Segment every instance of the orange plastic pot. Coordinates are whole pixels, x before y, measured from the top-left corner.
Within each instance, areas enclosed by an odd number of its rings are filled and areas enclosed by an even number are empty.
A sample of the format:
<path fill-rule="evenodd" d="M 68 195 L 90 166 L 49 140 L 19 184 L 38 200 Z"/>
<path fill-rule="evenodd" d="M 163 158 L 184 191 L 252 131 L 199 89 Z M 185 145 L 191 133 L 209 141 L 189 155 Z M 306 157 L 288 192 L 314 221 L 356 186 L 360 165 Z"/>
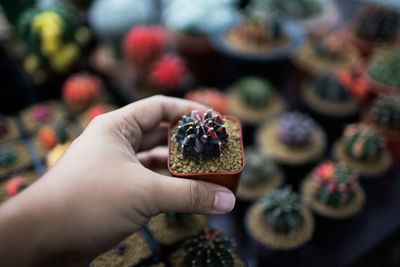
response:
<path fill-rule="evenodd" d="M 168 136 L 169 136 L 168 141 L 168 168 L 172 176 L 176 177 L 189 179 L 200 180 L 224 186 L 231 190 L 235 195 L 236 193 L 240 179 L 243 168 L 245 163 L 244 158 L 243 140 L 242 135 L 242 130 L 241 125 L 238 119 L 232 116 L 225 115 L 227 116 L 220 116 L 224 119 L 228 118 L 234 121 L 238 124 L 240 132 L 241 152 L 242 161 L 242 165 L 240 169 L 234 172 L 227 172 L 205 173 L 177 173 L 172 170 L 170 166 L 170 160 L 171 140 L 172 130 L 173 126 L 177 123 L 179 119 L 172 122 L 169 127 Z"/>

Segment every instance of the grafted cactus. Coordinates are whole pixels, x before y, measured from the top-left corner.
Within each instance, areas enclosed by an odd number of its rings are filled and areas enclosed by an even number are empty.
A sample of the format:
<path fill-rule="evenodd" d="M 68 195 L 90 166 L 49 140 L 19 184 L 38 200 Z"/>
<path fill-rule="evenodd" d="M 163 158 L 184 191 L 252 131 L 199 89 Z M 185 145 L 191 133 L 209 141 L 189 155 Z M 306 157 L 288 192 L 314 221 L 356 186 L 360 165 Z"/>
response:
<path fill-rule="evenodd" d="M 12 164 L 16 162 L 18 158 L 17 152 L 13 149 L 13 148 L 5 146 L 4 147 L 0 147 L 0 167 L 7 167 Z"/>
<path fill-rule="evenodd" d="M 341 58 L 346 47 L 343 39 L 334 34 L 329 34 L 325 36 L 315 36 L 311 39 L 316 51 L 319 55 L 330 59 L 334 59 L 336 60 Z"/>
<path fill-rule="evenodd" d="M 400 96 L 388 95 L 387 96 L 383 96 L 377 99 L 369 112 L 369 118 L 378 125 L 389 130 L 400 131 Z"/>
<path fill-rule="evenodd" d="M 218 266 L 233 267 L 235 263 L 233 252 L 235 245 L 232 239 L 224 236 L 221 231 L 215 230 L 205 229 L 194 235 L 188 238 L 184 243 L 182 247 L 184 254 L 183 262 L 185 266 L 198 267 L 209 267 Z"/>
<path fill-rule="evenodd" d="M 66 130 L 66 126 L 62 123 L 57 124 L 53 126 L 47 125 L 42 126 L 39 130 L 38 133 L 38 140 L 41 144 L 42 145 L 48 149 L 50 149 L 54 148 L 57 144 L 66 142 L 68 138 L 68 135 Z"/>
<path fill-rule="evenodd" d="M 334 73 L 324 73 L 318 75 L 315 79 L 313 84 L 313 88 L 316 94 L 320 97 L 327 100 L 335 102 L 348 100 L 351 96 L 348 88 L 344 85 L 341 82 L 338 78 Z"/>
<path fill-rule="evenodd" d="M 339 208 L 345 206 L 349 203 L 354 199 L 356 194 L 356 190 L 358 186 L 358 176 L 353 170 L 346 167 L 340 163 L 336 164 L 330 161 L 327 161 L 316 168 L 313 173 L 313 176 L 316 186 L 315 196 L 318 200 L 326 205 L 331 206 L 335 208 Z"/>
<path fill-rule="evenodd" d="M 304 219 L 302 212 L 303 206 L 303 201 L 301 197 L 297 193 L 293 192 L 290 187 L 285 187 L 285 188 L 276 190 L 266 195 L 263 201 L 263 211 L 262 215 L 265 222 L 276 232 L 281 233 L 288 234 L 294 231 L 303 223 Z"/>
<path fill-rule="evenodd" d="M 277 172 L 277 167 L 275 163 L 268 157 L 261 153 L 257 151 L 246 151 L 246 163 L 242 173 L 240 183 L 245 186 L 251 187 L 256 186 L 261 182 L 267 180 Z"/>
<path fill-rule="evenodd" d="M 344 133 L 344 143 L 347 154 L 352 158 L 356 160 L 364 161 L 373 162 L 379 158 L 382 154 L 383 150 L 383 141 L 381 136 L 375 129 L 370 126 L 363 124 L 352 124 L 347 126 Z"/>
<path fill-rule="evenodd" d="M 368 65 L 368 75 L 375 80 L 385 85 L 393 87 L 400 87 L 400 47 L 392 47 L 378 50 L 373 56 Z"/>
<path fill-rule="evenodd" d="M 181 89 L 184 82 L 187 77 L 188 73 L 184 60 L 180 57 L 172 54 L 168 54 L 155 63 L 150 71 L 150 75 L 149 79 L 152 84 L 159 87 L 164 90 L 177 90 Z"/>
<path fill-rule="evenodd" d="M 34 106 L 32 110 L 32 117 L 38 122 L 43 122 L 50 119 L 52 115 L 52 107 L 46 104 L 38 104 Z"/>
<path fill-rule="evenodd" d="M 7 193 L 9 196 L 13 196 L 17 194 L 27 187 L 29 185 L 26 179 L 22 177 L 14 177 L 7 183 L 6 188 Z"/>
<path fill-rule="evenodd" d="M 314 122 L 311 117 L 305 114 L 298 112 L 287 112 L 283 114 L 279 120 L 278 131 L 278 135 L 280 140 L 285 144 L 295 147 L 307 146 L 310 142 L 312 134 L 316 127 Z"/>
<path fill-rule="evenodd" d="M 271 84 L 265 80 L 255 77 L 246 77 L 241 79 L 236 83 L 235 82 L 235 87 L 238 91 L 241 97 L 248 106 L 256 108 L 265 106 L 270 100 L 273 95 L 273 89 Z"/>
<path fill-rule="evenodd" d="M 228 135 L 224 126 L 223 127 L 224 122 L 217 113 L 213 115 L 211 110 L 209 110 L 202 116 L 196 111 L 192 111 L 191 117 L 184 115 L 179 122 L 179 127 L 177 132 L 175 135 L 176 142 L 178 142 L 182 149 L 182 155 L 193 158 L 200 161 L 211 157 L 220 155 L 224 146 L 228 140 L 229 135 Z"/>
<path fill-rule="evenodd" d="M 169 226 L 177 226 L 179 227 L 186 224 L 191 218 L 192 216 L 192 214 L 184 213 L 166 213 L 163 215 L 165 220 Z"/>

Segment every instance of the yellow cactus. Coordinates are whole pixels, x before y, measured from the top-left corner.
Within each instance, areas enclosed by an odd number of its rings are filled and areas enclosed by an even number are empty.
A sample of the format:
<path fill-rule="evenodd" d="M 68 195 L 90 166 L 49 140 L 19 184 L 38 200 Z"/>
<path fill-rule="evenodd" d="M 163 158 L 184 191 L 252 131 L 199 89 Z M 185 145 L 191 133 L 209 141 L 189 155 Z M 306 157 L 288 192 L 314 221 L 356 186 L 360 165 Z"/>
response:
<path fill-rule="evenodd" d="M 57 54 L 53 55 L 49 58 L 50 65 L 53 70 L 59 73 L 63 73 L 67 71 L 76 60 L 78 59 L 79 55 L 79 46 L 73 43 L 68 43 L 60 48 Z"/>
<path fill-rule="evenodd" d="M 42 53 L 46 56 L 50 56 L 58 51 L 62 44 L 62 38 L 61 40 L 62 31 L 64 26 L 63 22 L 61 18 L 57 13 L 53 12 L 43 12 L 35 17 L 32 26 L 32 31 L 36 32 L 40 35 L 42 40 L 41 45 L 41 49 Z"/>

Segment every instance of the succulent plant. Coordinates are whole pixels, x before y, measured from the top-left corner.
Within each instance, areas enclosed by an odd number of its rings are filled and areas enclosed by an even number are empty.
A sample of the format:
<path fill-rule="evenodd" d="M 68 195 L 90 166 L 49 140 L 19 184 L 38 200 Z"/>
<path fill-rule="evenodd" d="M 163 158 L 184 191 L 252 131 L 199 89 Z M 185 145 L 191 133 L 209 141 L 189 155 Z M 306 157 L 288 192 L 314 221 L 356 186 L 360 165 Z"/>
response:
<path fill-rule="evenodd" d="M 254 187 L 258 185 L 262 182 L 270 178 L 278 172 L 277 167 L 275 163 L 268 157 L 256 150 L 248 150 L 245 154 L 246 162 L 245 166 L 243 170 L 240 182 L 242 186 L 243 185 L 249 187 Z"/>
<path fill-rule="evenodd" d="M 6 118 L 2 115 L 0 115 L 0 137 L 1 137 L 7 133 L 8 131 L 6 120 Z"/>
<path fill-rule="evenodd" d="M 361 38 L 369 41 L 376 42 L 385 42 L 393 40 L 396 38 L 400 25 L 400 17 L 397 10 L 382 6 L 376 5 L 368 5 L 361 13 L 358 18 L 356 24 L 355 33 Z"/>
<path fill-rule="evenodd" d="M 351 98 L 350 89 L 345 86 L 338 78 L 334 73 L 328 72 L 330 73 L 324 73 L 320 74 L 314 79 L 313 83 L 313 87 L 314 91 L 320 98 L 334 102 L 345 101 Z"/>
<path fill-rule="evenodd" d="M 236 82 L 234 86 L 240 95 L 244 102 L 250 107 L 255 108 L 264 107 L 271 99 L 274 93 L 273 90 L 273 86 L 266 80 L 255 77 L 245 77 Z"/>
<path fill-rule="evenodd" d="M 341 70 L 337 70 L 335 74 L 336 75 L 336 79 L 346 88 L 347 88 L 351 95 L 361 100 L 368 96 L 368 92 L 369 84 L 366 78 L 359 72 L 354 70 L 350 70 L 342 69 Z"/>
<path fill-rule="evenodd" d="M 216 266 L 233 267 L 235 263 L 235 260 L 233 256 L 233 251 L 235 247 L 235 244 L 233 240 L 223 235 L 221 231 L 219 230 L 204 229 L 190 237 L 186 240 L 182 246 L 183 252 L 184 250 L 183 262 L 185 266 L 198 267 L 211 267 Z"/>
<path fill-rule="evenodd" d="M 164 90 L 176 90 L 181 89 L 188 72 L 185 64 L 183 60 L 179 56 L 171 55 L 165 55 L 164 57 L 155 63 L 150 72 L 150 82 L 154 85 L 159 87 Z"/>
<path fill-rule="evenodd" d="M 89 122 L 99 115 L 106 113 L 112 110 L 111 109 L 108 105 L 100 104 L 99 104 L 92 107 L 87 111 L 86 115 Z"/>
<path fill-rule="evenodd" d="M 378 125 L 389 130 L 400 131 L 400 97 L 393 95 L 388 95 L 386 96 L 382 96 L 377 99 L 374 103 L 368 115 L 371 120 Z"/>
<path fill-rule="evenodd" d="M 192 214 L 184 213 L 165 213 L 163 216 L 168 225 L 173 227 L 176 226 L 180 227 L 183 225 L 184 225 L 189 222 L 192 216 Z"/>
<path fill-rule="evenodd" d="M 356 160 L 370 162 L 376 161 L 382 154 L 384 147 L 382 138 L 378 132 L 372 127 L 365 124 L 352 124 L 347 126 L 344 132 L 344 143 L 347 154 L 352 158 Z"/>
<path fill-rule="evenodd" d="M 50 119 L 52 115 L 52 107 L 46 104 L 38 104 L 34 106 L 32 110 L 32 116 L 34 120 L 38 122 L 42 122 L 46 121 Z"/>
<path fill-rule="evenodd" d="M 202 116 L 196 111 L 192 111 L 190 117 L 185 115 L 182 118 L 179 122 L 179 126 L 175 136 L 176 142 L 181 146 L 183 155 L 200 161 L 214 156 L 218 156 L 221 154 L 223 147 L 228 141 L 229 136 L 224 126 L 223 127 L 224 122 L 217 113 L 213 115 L 211 109 Z"/>
<path fill-rule="evenodd" d="M 335 34 L 328 34 L 324 36 L 315 36 L 311 37 L 311 40 L 315 48 L 315 51 L 321 56 L 327 58 L 331 60 L 336 60 L 341 59 L 346 48 L 344 40 L 337 35 Z"/>
<path fill-rule="evenodd" d="M 400 88 L 400 47 L 389 47 L 382 49 L 378 50 L 372 57 L 368 64 L 368 75 L 373 79 L 383 84 L 388 86 Z"/>
<path fill-rule="evenodd" d="M 76 10 L 60 6 L 40 8 L 33 8 L 26 11 L 19 17 L 17 28 L 17 34 L 21 37 L 27 56 L 24 63 L 26 71 L 33 73 L 39 69 L 49 67 L 54 71 L 58 73 L 64 73 L 70 69 L 79 58 L 80 50 L 80 46 L 85 44 L 90 37 L 87 28 L 80 26 Z"/>
<path fill-rule="evenodd" d="M 309 115 L 298 112 L 287 112 L 282 115 L 279 120 L 278 125 L 278 136 L 281 141 L 285 144 L 289 146 L 296 147 L 300 147 L 308 145 L 311 141 L 311 137 L 316 128 L 315 122 L 313 120 Z"/>
<path fill-rule="evenodd" d="M 161 57 L 161 55 L 165 48 L 167 39 L 167 35 L 164 29 L 158 26 L 137 26 L 132 28 L 124 38 L 123 44 L 124 52 L 128 59 L 132 62 L 137 66 L 142 67 L 148 66 L 148 65 Z"/>
<path fill-rule="evenodd" d="M 68 136 L 65 125 L 61 123 L 59 123 L 53 126 L 49 125 L 45 125 L 40 128 L 38 132 L 38 140 L 41 144 L 43 146 L 47 148 L 47 149 L 51 149 L 55 147 L 57 144 L 66 142 L 68 138 Z"/>
<path fill-rule="evenodd" d="M 356 195 L 356 190 L 358 186 L 358 176 L 354 170 L 348 168 L 340 163 L 336 164 L 330 161 L 328 161 L 318 166 L 317 166 L 313 173 L 313 177 L 316 185 L 315 196 L 317 200 L 326 205 L 331 206 L 335 208 L 339 208 L 345 206 L 353 201 Z"/>
<path fill-rule="evenodd" d="M 89 24 L 98 38 L 108 43 L 112 46 L 115 56 L 118 57 L 122 55 L 121 46 L 123 38 L 134 26 L 145 24 L 149 24 L 155 22 L 157 16 L 156 12 L 157 8 L 155 6 L 153 1 L 133 0 L 96 0 L 90 9 L 88 16 Z"/>
<path fill-rule="evenodd" d="M 0 148 L 0 167 L 7 167 L 12 164 L 16 162 L 18 158 L 18 154 L 17 153 L 13 148 L 5 146 L 1 147 Z"/>
<path fill-rule="evenodd" d="M 298 227 L 302 225 L 304 221 L 304 217 L 302 212 L 303 206 L 303 201 L 300 195 L 292 191 L 290 187 L 284 187 L 286 188 L 276 190 L 267 194 L 263 200 L 263 208 L 262 217 L 265 222 L 274 232 L 288 234 L 295 232 Z"/>
<path fill-rule="evenodd" d="M 94 76 L 84 72 L 82 72 L 77 74 L 71 75 L 65 82 L 62 89 L 63 97 L 64 101 L 71 107 L 75 109 L 81 109 L 86 107 L 96 100 L 100 95 L 103 89 L 103 85 L 100 79 L 99 79 Z"/>
<path fill-rule="evenodd" d="M 214 88 L 202 88 L 197 90 L 189 92 L 185 96 L 186 99 L 201 103 L 212 108 L 222 114 L 226 114 L 230 113 L 230 102 L 228 98 L 221 92 L 218 89 Z"/>
<path fill-rule="evenodd" d="M 6 190 L 8 195 L 11 196 L 13 196 L 17 194 L 27 187 L 29 185 L 26 179 L 22 177 L 12 177 L 8 182 L 6 186 Z"/>

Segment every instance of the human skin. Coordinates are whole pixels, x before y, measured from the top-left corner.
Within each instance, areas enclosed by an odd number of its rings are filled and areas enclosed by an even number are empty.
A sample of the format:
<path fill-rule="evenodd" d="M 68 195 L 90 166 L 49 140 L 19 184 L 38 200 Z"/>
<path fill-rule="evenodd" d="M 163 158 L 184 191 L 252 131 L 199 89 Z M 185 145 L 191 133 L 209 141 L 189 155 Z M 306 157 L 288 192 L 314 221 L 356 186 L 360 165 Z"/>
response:
<path fill-rule="evenodd" d="M 151 217 L 163 212 L 181 212 L 205 214 L 221 214 L 229 212 L 233 208 L 235 201 L 234 195 L 226 188 L 215 184 L 160 175 L 149 168 L 166 165 L 167 151 L 155 146 L 166 140 L 166 129 L 165 124 L 194 109 L 204 112 L 206 107 L 189 101 L 161 96 L 154 96 L 134 103 L 112 112 L 96 117 L 82 134 L 75 140 L 56 165 L 49 170 L 43 177 L 16 196 L 0 205 L 0 266 L 85 266 L 98 255 L 114 246 L 126 237 L 142 228 Z"/>

